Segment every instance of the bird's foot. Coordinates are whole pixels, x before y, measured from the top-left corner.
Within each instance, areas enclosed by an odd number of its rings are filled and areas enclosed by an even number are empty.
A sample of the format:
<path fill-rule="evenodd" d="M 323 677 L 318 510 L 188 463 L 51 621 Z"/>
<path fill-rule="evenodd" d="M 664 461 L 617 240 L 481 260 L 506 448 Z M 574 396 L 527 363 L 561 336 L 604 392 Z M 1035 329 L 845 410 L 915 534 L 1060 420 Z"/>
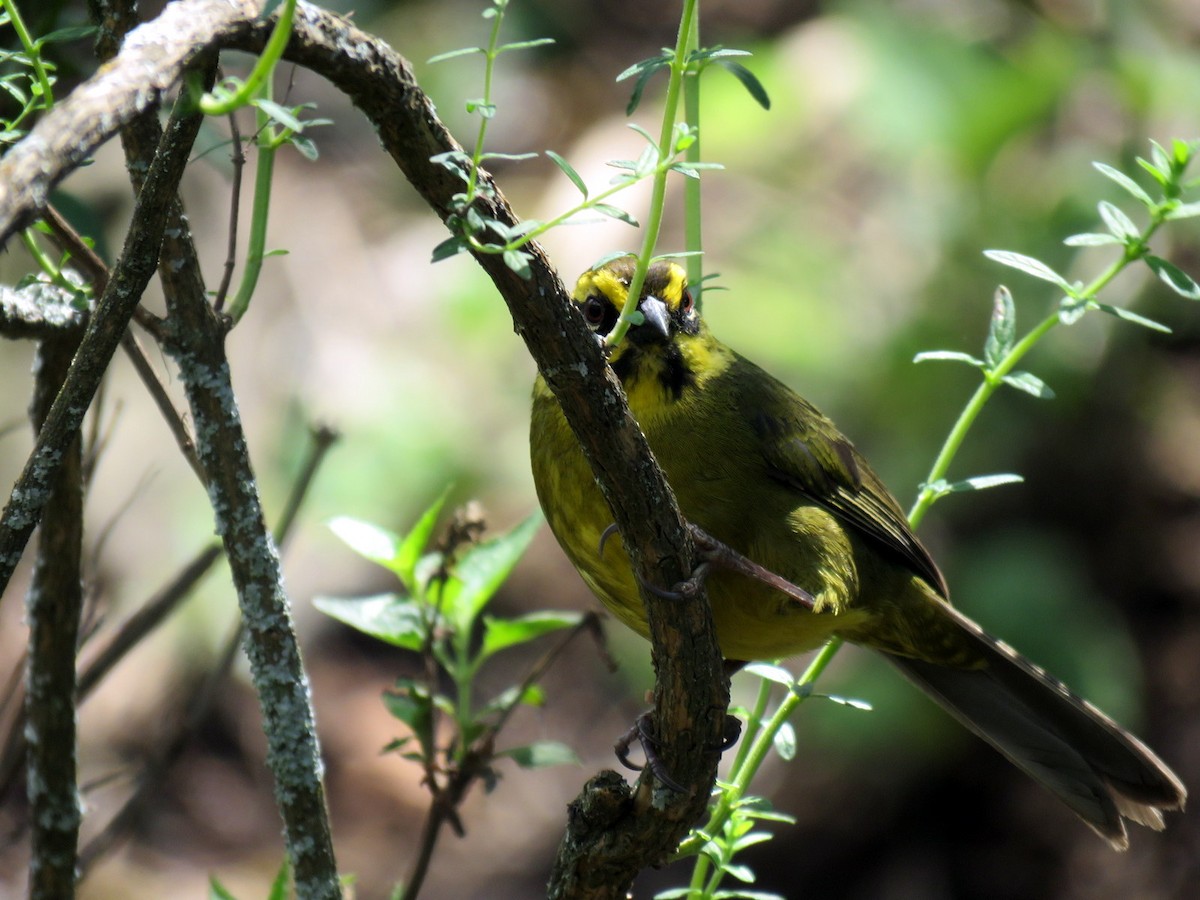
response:
<path fill-rule="evenodd" d="M 675 793 L 689 793 L 687 789 L 672 777 L 657 751 L 657 739 L 654 731 L 652 711 L 648 710 L 637 717 L 633 725 L 614 743 L 614 751 L 619 761 L 630 770 L 641 771 L 644 767 L 629 760 L 629 751 L 635 741 L 639 743 L 646 760 L 646 765 L 660 782 Z M 722 740 L 715 748 L 716 752 L 722 753 L 735 745 L 741 735 L 742 722 L 733 715 L 726 715 Z"/>
<path fill-rule="evenodd" d="M 672 778 L 658 754 L 656 739 L 652 722 L 652 711 L 646 711 L 637 717 L 633 725 L 614 743 L 614 751 L 619 761 L 628 768 L 639 772 L 644 767 L 630 761 L 629 752 L 635 739 L 640 745 L 646 760 L 646 765 L 657 779 L 665 786 L 676 793 L 688 793 L 687 789 Z"/>
<path fill-rule="evenodd" d="M 810 593 L 762 566 L 712 536 L 697 526 L 689 523 L 687 529 L 703 560 L 688 579 L 675 586 L 675 590 L 667 591 L 642 581 L 643 586 L 652 593 L 666 599 L 689 599 L 696 594 L 714 568 L 720 567 L 759 581 L 781 592 L 810 610 L 814 610 L 818 603 Z"/>

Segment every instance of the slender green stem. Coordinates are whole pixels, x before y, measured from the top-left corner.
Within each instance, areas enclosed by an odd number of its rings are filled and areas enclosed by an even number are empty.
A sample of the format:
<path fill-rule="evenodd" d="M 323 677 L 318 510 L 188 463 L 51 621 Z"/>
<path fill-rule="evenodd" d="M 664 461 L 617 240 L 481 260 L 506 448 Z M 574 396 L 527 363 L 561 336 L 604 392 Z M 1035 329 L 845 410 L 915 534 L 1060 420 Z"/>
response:
<path fill-rule="evenodd" d="M 945 441 L 908 516 L 909 524 L 915 529 L 940 494 L 931 486 L 944 478 L 957 453 L 985 405 L 1018 361 L 1043 337 L 1061 321 L 1056 311 L 1048 316 L 1015 346 L 996 369 L 987 372 L 974 393 L 963 409 Z"/>
<path fill-rule="evenodd" d="M 291 34 L 296 4 L 296 0 L 285 0 L 284 7 L 268 41 L 251 72 L 244 82 L 240 83 L 235 91 L 222 97 L 209 92 L 200 98 L 198 105 L 202 113 L 213 116 L 224 116 L 249 103 L 259 96 L 264 85 L 268 83 L 276 65 L 282 57 Z"/>
<path fill-rule="evenodd" d="M 50 110 L 54 105 L 54 97 L 49 74 L 41 58 L 41 54 L 21 17 L 16 3 L 11 0 L 0 0 L 0 5 L 8 12 L 11 23 L 25 52 L 29 58 L 42 95 L 41 109 Z"/>
<path fill-rule="evenodd" d="M 57 265 L 43 249 L 37 240 L 35 231 L 30 227 L 21 231 L 22 241 L 28 252 L 40 269 L 56 283 L 61 285 L 62 279 L 61 271 Z"/>
<path fill-rule="evenodd" d="M 674 155 L 676 121 L 684 71 L 686 67 L 687 45 L 697 14 L 697 0 L 685 0 L 673 58 L 669 68 L 669 78 L 658 145 L 659 163 L 655 171 L 649 208 L 638 264 L 629 286 L 626 305 L 606 341 L 609 345 L 617 345 L 631 325 L 630 316 L 635 311 L 650 259 L 654 251 L 662 221 L 667 177 L 670 168 L 662 163 Z"/>
<path fill-rule="evenodd" d="M 657 173 L 657 168 L 654 173 L 639 176 L 635 175 L 628 180 L 624 180 L 589 198 L 585 201 L 550 219 L 535 226 L 516 239 L 500 248 L 477 242 L 472 239 L 472 246 L 483 252 L 498 252 L 498 250 L 509 250 L 518 249 L 573 217 L 592 208 L 637 183 Z M 659 167 L 666 169 L 672 161 L 669 159 Z"/>
<path fill-rule="evenodd" d="M 984 378 L 960 414 L 954 426 L 948 435 L 908 515 L 909 524 L 916 529 L 931 506 L 941 495 L 935 485 L 944 479 L 966 436 L 988 401 L 1023 357 L 1063 320 L 1057 310 L 1045 318 L 1019 341 L 1012 348 L 995 367 L 985 370 Z M 1072 300 L 1085 305 L 1093 303 L 1095 298 L 1121 271 L 1144 254 L 1147 243 L 1165 220 L 1165 210 L 1159 208 L 1152 212 L 1151 219 L 1145 230 L 1129 248 L 1089 284 L 1073 295 Z"/>
<path fill-rule="evenodd" d="M 802 688 L 814 683 L 833 659 L 844 642 L 839 638 L 833 638 L 822 647 L 761 730 L 749 743 L 751 748 L 743 754 L 739 751 L 740 764 L 731 771 L 729 786 L 722 794 L 702 832 L 708 836 L 719 833 L 735 806 L 742 799 L 774 743 L 774 737 L 798 705 L 811 695 Z M 677 852 L 676 858 L 684 857 L 696 852 L 703 846 L 704 838 L 694 834 L 683 842 Z M 696 865 L 706 864 L 706 857 L 699 856 Z"/>
<path fill-rule="evenodd" d="M 689 282 L 693 287 L 697 307 L 702 303 L 703 280 L 702 199 L 702 186 L 699 178 L 684 178 L 684 209 L 685 249 L 690 253 L 685 262 Z M 701 100 L 701 68 L 695 65 L 685 72 L 683 88 L 685 120 L 691 129 L 695 140 L 685 151 L 685 160 L 693 164 L 702 160 L 700 120 Z M 694 20 L 687 43 L 687 56 L 699 49 L 699 16 Z"/>
<path fill-rule="evenodd" d="M 251 220 L 248 236 L 246 260 L 238 290 L 228 308 L 228 315 L 235 324 L 240 320 L 247 310 L 261 271 L 265 253 L 267 225 L 269 214 L 275 156 L 278 148 L 286 136 L 276 133 L 269 117 L 260 109 L 256 108 L 257 139 L 258 155 Z M 269 81 L 262 84 L 263 96 L 268 100 L 271 95 L 271 85 Z"/>
<path fill-rule="evenodd" d="M 472 163 L 467 183 L 466 200 L 468 204 L 475 198 L 478 184 L 478 176 L 483 155 L 486 135 L 492 114 L 491 101 L 495 62 L 499 54 L 498 48 L 500 31 L 505 9 L 507 4 L 497 4 L 487 48 L 485 53 L 484 91 L 481 105 L 478 110 L 481 117 L 472 158 Z"/>

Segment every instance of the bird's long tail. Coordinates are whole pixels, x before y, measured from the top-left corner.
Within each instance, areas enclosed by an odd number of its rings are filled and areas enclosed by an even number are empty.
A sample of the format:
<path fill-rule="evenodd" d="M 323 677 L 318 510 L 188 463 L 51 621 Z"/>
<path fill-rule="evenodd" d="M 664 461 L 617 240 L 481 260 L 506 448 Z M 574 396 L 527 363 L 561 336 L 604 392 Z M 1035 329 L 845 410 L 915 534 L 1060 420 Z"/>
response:
<path fill-rule="evenodd" d="M 946 613 L 958 624 L 986 663 L 976 668 L 953 668 L 887 653 L 882 654 L 907 677 L 965 725 L 994 746 L 1010 760 L 1067 804 L 1079 817 L 1117 849 L 1127 849 L 1128 839 L 1123 817 L 1157 830 L 1163 829 L 1163 810 L 1183 809 L 1187 792 L 1177 776 L 1146 746 L 1089 703 L 1070 692 L 1067 687 L 1008 646 L 984 633 L 977 625 L 946 604 Z"/>

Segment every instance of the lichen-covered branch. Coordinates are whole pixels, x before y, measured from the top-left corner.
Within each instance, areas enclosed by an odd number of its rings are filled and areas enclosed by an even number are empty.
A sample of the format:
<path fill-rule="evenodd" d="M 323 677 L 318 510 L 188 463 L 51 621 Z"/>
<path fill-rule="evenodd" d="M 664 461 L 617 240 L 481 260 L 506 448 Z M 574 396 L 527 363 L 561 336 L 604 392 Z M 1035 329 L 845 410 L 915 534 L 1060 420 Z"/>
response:
<path fill-rule="evenodd" d="M 82 608 L 83 487 L 81 441 L 78 434 L 65 449 L 63 461 L 51 483 L 27 607 L 29 627 L 25 706 L 27 753 L 27 793 L 30 805 L 31 841 L 29 900 L 48 900 L 74 896 L 78 835 L 82 815 L 76 780 L 75 651 Z M 39 345 L 32 413 L 35 427 L 40 428 L 65 379 L 80 338 L 78 334 L 48 338 Z"/>
<path fill-rule="evenodd" d="M 86 411 L 156 267 L 166 221 L 168 200 L 175 195 L 199 122 L 198 117 L 189 117 L 185 125 L 168 134 L 149 168 L 134 208 L 132 225 L 106 290 L 99 300 L 81 342 L 67 380 L 47 414 L 33 450 L 13 488 L 0 520 L 0 593 L 1 597 L 50 496 L 51 487 L 71 442 L 76 438 Z M 177 142 L 185 148 L 182 153 L 171 142 Z"/>
<path fill-rule="evenodd" d="M 166 349 L 179 366 L 195 428 L 197 455 L 204 470 L 217 533 L 222 540 L 237 594 L 245 633 L 244 644 L 262 717 L 277 805 L 282 819 L 297 895 L 305 900 L 338 900 L 341 895 L 322 777 L 322 766 L 310 690 L 297 642 L 276 545 L 267 526 L 225 354 L 228 320 L 216 313 L 208 303 L 197 254 L 179 196 L 168 199 L 168 228 L 164 238 L 159 272 L 168 311 L 165 327 Z M 121 136 L 134 185 L 158 141 L 159 126 L 153 116 L 138 116 L 122 131 Z"/>

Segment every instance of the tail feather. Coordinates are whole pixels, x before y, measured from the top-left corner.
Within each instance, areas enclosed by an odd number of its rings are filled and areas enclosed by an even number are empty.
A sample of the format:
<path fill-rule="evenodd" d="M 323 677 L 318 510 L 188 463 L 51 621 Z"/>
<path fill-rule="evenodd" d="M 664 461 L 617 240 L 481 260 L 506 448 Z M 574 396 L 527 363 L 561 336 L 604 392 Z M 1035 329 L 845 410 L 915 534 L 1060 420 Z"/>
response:
<path fill-rule="evenodd" d="M 1164 827 L 1162 810 L 1183 809 L 1187 792 L 1177 776 L 1140 741 L 1063 684 L 1006 645 L 983 632 L 976 624 L 946 605 L 946 613 L 959 624 L 985 663 L 977 668 L 954 668 L 887 653 L 883 654 L 901 672 L 971 730 L 978 734 L 1061 800 L 1116 849 L 1127 849 L 1128 838 L 1122 817 L 1159 831 Z"/>

